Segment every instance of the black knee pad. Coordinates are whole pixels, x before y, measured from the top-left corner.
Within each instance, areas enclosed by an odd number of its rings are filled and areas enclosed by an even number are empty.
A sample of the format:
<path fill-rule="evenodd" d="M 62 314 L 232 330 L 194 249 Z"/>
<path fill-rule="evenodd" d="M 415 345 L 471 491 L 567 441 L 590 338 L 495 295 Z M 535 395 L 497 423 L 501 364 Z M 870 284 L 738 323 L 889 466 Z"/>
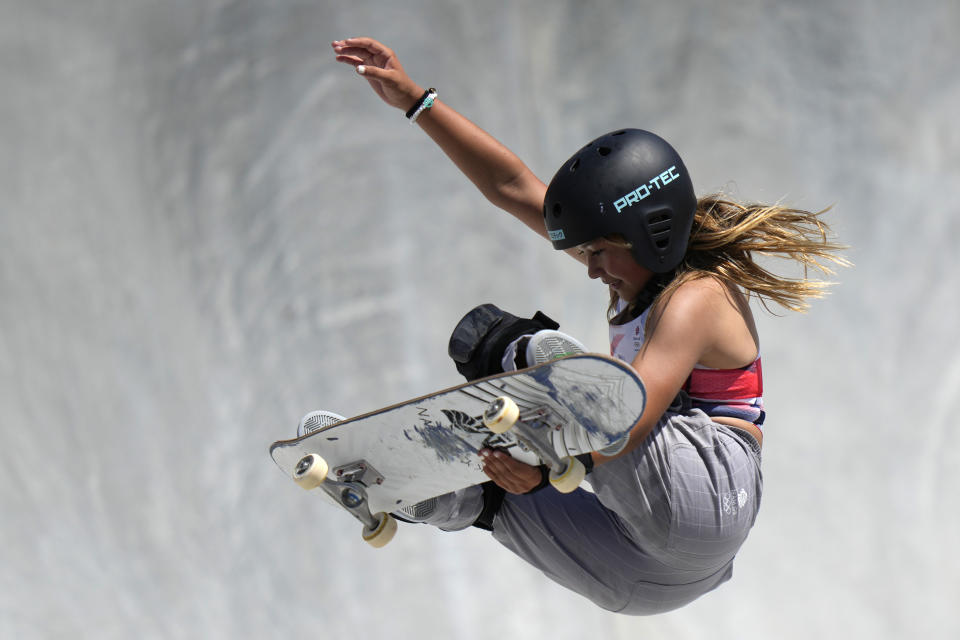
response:
<path fill-rule="evenodd" d="M 510 342 L 525 334 L 532 334 L 543 329 L 557 330 L 560 325 L 539 311 L 530 319 L 519 318 L 488 303 L 474 308 L 463 317 L 453 331 L 448 346 L 448 353 L 454 361 L 458 370 L 468 381 L 503 372 L 501 362 L 503 354 Z"/>

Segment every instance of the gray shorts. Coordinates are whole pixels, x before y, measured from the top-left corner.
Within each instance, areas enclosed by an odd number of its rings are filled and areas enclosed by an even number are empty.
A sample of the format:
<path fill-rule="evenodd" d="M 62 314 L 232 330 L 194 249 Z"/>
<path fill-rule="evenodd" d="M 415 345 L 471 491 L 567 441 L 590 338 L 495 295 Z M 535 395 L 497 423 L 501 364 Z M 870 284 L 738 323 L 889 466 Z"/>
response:
<path fill-rule="evenodd" d="M 681 607 L 731 578 L 733 559 L 755 521 L 762 492 L 759 446 L 749 433 L 714 423 L 703 412 L 677 406 L 678 412 L 667 412 L 645 441 L 628 455 L 597 467 L 588 477 L 595 494 L 582 489 L 563 495 L 550 488 L 528 495 L 507 495 L 494 521 L 493 534 L 498 541 L 558 583 L 583 595 L 604 609 L 632 615 L 656 614 Z"/>

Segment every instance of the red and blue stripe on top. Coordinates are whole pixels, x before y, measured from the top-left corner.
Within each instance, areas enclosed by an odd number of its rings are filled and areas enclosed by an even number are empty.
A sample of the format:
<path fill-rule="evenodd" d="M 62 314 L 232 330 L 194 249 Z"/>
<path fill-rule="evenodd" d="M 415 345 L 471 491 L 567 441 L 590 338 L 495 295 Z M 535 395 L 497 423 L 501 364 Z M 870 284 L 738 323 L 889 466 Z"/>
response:
<path fill-rule="evenodd" d="M 725 417 L 743 419 L 759 426 L 763 424 L 765 416 L 762 396 L 763 392 L 762 365 L 760 356 L 754 362 L 745 367 L 737 369 L 711 369 L 697 365 L 682 387 L 690 397 L 693 406 L 702 410 L 711 417 Z"/>

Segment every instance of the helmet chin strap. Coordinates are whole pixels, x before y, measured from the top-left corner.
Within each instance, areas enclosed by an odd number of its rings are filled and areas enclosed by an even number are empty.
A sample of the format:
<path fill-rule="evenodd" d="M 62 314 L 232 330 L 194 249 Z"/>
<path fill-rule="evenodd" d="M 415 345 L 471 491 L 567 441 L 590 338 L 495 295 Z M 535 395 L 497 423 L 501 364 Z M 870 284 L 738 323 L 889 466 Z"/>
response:
<path fill-rule="evenodd" d="M 669 272 L 658 274 L 655 273 L 624 311 L 631 319 L 638 317 L 647 310 L 657 297 L 673 279 L 676 274 L 676 269 Z"/>

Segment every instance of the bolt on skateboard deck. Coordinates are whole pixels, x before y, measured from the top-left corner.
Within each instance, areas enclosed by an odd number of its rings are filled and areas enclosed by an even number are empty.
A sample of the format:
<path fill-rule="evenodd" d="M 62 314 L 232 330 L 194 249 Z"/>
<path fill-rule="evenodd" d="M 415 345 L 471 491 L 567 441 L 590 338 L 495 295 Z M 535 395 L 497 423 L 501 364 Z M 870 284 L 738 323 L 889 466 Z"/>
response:
<path fill-rule="evenodd" d="M 574 491 L 585 475 L 582 464 L 572 456 L 595 451 L 611 455 L 623 448 L 631 429 L 642 416 L 647 396 L 642 382 L 632 367 L 614 358 L 593 354 L 582 354 L 562 358 L 518 371 L 493 375 L 324 426 L 300 438 L 275 442 L 270 448 L 271 457 L 281 470 L 305 488 L 321 488 L 325 498 L 355 515 L 364 525 L 363 538 L 376 547 L 387 543 L 396 530 L 396 523 L 389 514 L 433 497 L 487 481 L 478 452 L 485 448 L 498 448 L 531 465 L 546 464 L 551 470 L 551 482 L 559 491 Z"/>

